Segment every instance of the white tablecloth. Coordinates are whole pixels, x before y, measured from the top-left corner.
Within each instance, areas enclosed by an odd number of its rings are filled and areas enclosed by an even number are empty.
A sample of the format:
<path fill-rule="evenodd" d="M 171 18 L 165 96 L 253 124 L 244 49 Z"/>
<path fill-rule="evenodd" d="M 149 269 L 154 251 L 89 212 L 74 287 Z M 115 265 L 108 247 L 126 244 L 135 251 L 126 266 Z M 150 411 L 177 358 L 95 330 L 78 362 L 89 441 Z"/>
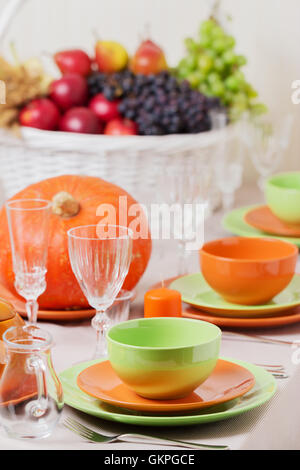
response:
<path fill-rule="evenodd" d="M 300 366 L 292 363 L 292 354 L 296 351 L 290 346 L 254 342 L 243 337 L 231 338 L 224 334 L 221 349 L 221 356 L 234 358 L 261 364 L 283 364 L 288 372 L 290 378 L 278 380 L 278 391 L 269 403 L 247 413 L 226 421 L 182 428 L 143 428 L 109 422 L 89 416 L 65 406 L 60 422 L 52 436 L 42 440 L 24 441 L 9 439 L 1 430 L 0 449 L 49 450 L 59 449 L 74 450 L 94 449 L 117 450 L 145 449 L 171 449 L 165 446 L 120 443 L 104 445 L 86 443 L 79 437 L 67 430 L 62 424 L 65 417 L 70 415 L 96 428 L 100 424 L 102 430 L 108 433 L 133 432 L 144 432 L 182 440 L 189 440 L 201 443 L 229 445 L 231 449 L 300 449 L 300 402 L 299 398 L 300 388 Z M 76 363 L 90 359 L 93 352 L 94 334 L 89 321 L 65 323 L 58 324 L 47 322 L 40 322 L 40 326 L 50 331 L 56 341 L 53 351 L 53 362 L 58 373 Z M 167 278 L 176 275 L 176 258 L 174 254 L 176 247 L 175 243 L 163 242 L 163 249 L 154 253 L 148 268 L 138 287 L 138 296 L 131 310 L 131 317 L 143 316 L 143 296 L 147 289 L 162 278 Z M 300 323 L 277 329 L 254 330 L 256 334 L 260 334 L 267 337 L 300 342 Z M 206 223 L 206 241 L 228 235 L 221 227 L 222 212 L 212 216 Z M 244 189 L 238 193 L 236 206 L 254 203 L 263 199 L 256 188 Z M 193 253 L 191 261 L 191 273 L 199 270 L 197 253 Z"/>

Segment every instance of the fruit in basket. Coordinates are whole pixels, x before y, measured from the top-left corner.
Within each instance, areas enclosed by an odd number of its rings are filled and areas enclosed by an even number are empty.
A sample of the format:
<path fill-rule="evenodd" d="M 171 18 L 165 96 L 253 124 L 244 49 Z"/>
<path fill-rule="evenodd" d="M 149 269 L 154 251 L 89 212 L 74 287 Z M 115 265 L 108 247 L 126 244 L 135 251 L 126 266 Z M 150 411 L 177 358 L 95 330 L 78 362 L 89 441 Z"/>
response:
<path fill-rule="evenodd" d="M 48 92 L 49 78 L 45 73 L 39 61 L 39 68 L 36 67 L 32 68 L 32 61 L 23 64 L 16 60 L 16 65 L 9 63 L 2 57 L 0 57 L 0 80 L 4 81 L 6 86 L 6 104 L 0 104 L 0 127 L 17 130 L 19 126 L 19 115 L 20 109 L 32 100 L 44 97 Z"/>
<path fill-rule="evenodd" d="M 118 118 L 120 119 L 116 119 L 109 121 L 104 130 L 104 134 L 107 135 L 113 136 L 136 135 L 138 134 L 138 127 L 136 123 L 128 119 L 122 119 Z"/>
<path fill-rule="evenodd" d="M 88 84 L 89 92 L 90 96 L 93 97 L 98 94 L 103 94 L 107 100 L 112 101 L 119 99 L 124 96 L 128 93 L 134 92 L 134 74 L 130 70 L 126 69 L 120 72 L 111 74 L 105 74 L 101 72 L 96 72 L 90 75 L 87 80 Z"/>
<path fill-rule="evenodd" d="M 62 74 L 75 73 L 84 76 L 90 75 L 92 62 L 90 58 L 87 53 L 79 49 L 68 50 L 59 52 L 54 55 L 54 59 Z"/>
<path fill-rule="evenodd" d="M 67 231 L 76 226 L 102 223 L 125 224 L 129 225 L 137 236 L 138 229 L 137 218 L 143 227 L 142 236 L 133 239 L 133 255 L 130 268 L 123 287 L 130 290 L 134 288 L 146 269 L 151 253 L 151 239 L 148 229 L 146 216 L 141 206 L 135 206 L 136 216 L 129 215 L 131 206 L 137 203 L 127 192 L 117 186 L 96 177 L 69 175 L 65 175 L 45 180 L 30 186 L 17 194 L 14 198 L 40 198 L 53 201 L 52 211 L 49 230 L 49 246 L 47 272 L 47 291 L 39 297 L 40 307 L 46 309 L 63 309 L 88 308 L 89 304 L 83 294 L 72 271 L 68 254 L 68 242 Z M 11 248 L 5 208 L 0 211 L 0 282 L 15 294 L 14 283 L 14 276 L 12 267 Z M 24 232 L 24 243 L 33 244 L 35 240 L 27 240 L 28 235 Z M 127 197 L 127 212 L 124 202 L 120 203 L 119 197 Z M 108 205 L 116 210 L 109 211 L 110 218 L 106 218 L 108 214 L 107 209 Z M 101 203 L 104 209 L 101 216 L 96 214 L 101 212 Z M 33 218 L 32 223 L 36 223 Z"/>
<path fill-rule="evenodd" d="M 52 76 L 45 72 L 44 67 L 41 60 L 39 58 L 35 57 L 30 57 L 32 58 L 27 59 L 22 65 L 28 74 L 33 78 L 35 77 L 35 78 L 39 79 L 40 87 L 40 95 L 44 95 L 48 94 L 49 89 L 50 85 L 53 80 Z"/>
<path fill-rule="evenodd" d="M 85 107 L 76 107 L 67 111 L 61 118 L 59 123 L 59 127 L 60 131 L 67 132 L 79 133 L 92 134 L 100 134 L 102 131 L 102 125 L 100 121 L 93 111 Z"/>
<path fill-rule="evenodd" d="M 106 99 L 104 95 L 100 93 L 93 97 L 89 104 L 89 108 L 94 112 L 101 121 L 107 122 L 117 118 L 121 117 L 118 108 L 120 101 L 118 100 L 110 101 Z"/>
<path fill-rule="evenodd" d="M 99 71 L 106 73 L 112 73 L 120 71 L 126 68 L 128 61 L 128 54 L 126 50 L 120 43 L 113 41 L 103 41 L 99 40 L 96 44 L 95 49 L 95 60 L 97 64 Z"/>
<path fill-rule="evenodd" d="M 158 74 L 144 75 L 140 74 L 136 75 L 131 70 L 125 70 L 117 74 L 110 75 L 108 81 L 104 74 L 94 73 L 88 79 L 88 83 L 90 96 L 94 96 L 100 93 L 104 94 L 109 92 L 112 99 L 120 98 L 119 111 L 123 117 L 137 123 L 140 135 L 162 135 L 178 133 L 196 133 L 209 130 L 211 126 L 209 112 L 213 109 L 222 107 L 219 98 L 208 97 L 193 89 L 187 81 L 180 82 L 170 71 L 163 71 Z"/>
<path fill-rule="evenodd" d="M 88 88 L 87 83 L 85 78 L 78 74 L 71 73 L 73 74 L 66 74 L 61 78 L 52 82 L 50 86 L 50 97 L 59 107 L 61 109 L 65 111 L 73 107 L 78 106 L 83 106 L 87 103 L 88 97 Z"/>
<path fill-rule="evenodd" d="M 131 61 L 130 67 L 132 71 L 136 74 L 145 74 L 143 75 L 155 74 L 168 69 L 167 62 L 163 50 L 151 40 L 147 40 L 142 42 Z"/>
<path fill-rule="evenodd" d="M 23 126 L 37 128 L 43 130 L 50 130 L 48 131 L 57 130 L 60 118 L 60 113 L 58 107 L 50 100 L 46 98 L 36 99 L 31 102 L 20 111 L 19 118 L 19 123 Z"/>
<path fill-rule="evenodd" d="M 209 98 L 197 91 L 192 89 L 190 85 L 186 80 L 180 83 L 167 70 L 156 75 L 142 76 L 136 76 L 135 81 L 138 80 L 136 94 L 131 93 L 123 99 L 119 106 L 119 111 L 125 118 L 134 120 L 138 125 L 140 135 L 160 135 L 186 133 L 197 133 L 210 130 L 211 126 L 209 114 L 210 110 L 221 106 L 218 99 Z"/>
<path fill-rule="evenodd" d="M 176 75 L 181 79 L 189 81 L 192 87 L 209 96 L 215 96 L 219 98 L 224 106 L 228 108 L 232 120 L 236 120 L 245 111 L 255 111 L 265 112 L 266 108 L 255 101 L 257 93 L 247 81 L 241 69 L 247 63 L 247 59 L 243 56 L 236 53 L 234 49 L 236 44 L 235 39 L 224 30 L 213 17 L 202 23 L 199 32 L 199 37 L 195 39 L 188 37 L 185 41 L 187 51 L 185 56 L 179 63 L 176 69 Z"/>

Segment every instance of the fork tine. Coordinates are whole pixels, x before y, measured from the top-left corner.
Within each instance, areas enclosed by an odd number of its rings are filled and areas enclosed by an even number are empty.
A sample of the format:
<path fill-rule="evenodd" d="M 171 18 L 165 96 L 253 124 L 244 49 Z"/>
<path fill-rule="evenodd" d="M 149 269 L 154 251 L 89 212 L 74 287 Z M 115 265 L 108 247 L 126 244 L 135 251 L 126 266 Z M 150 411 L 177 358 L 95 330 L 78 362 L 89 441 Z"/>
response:
<path fill-rule="evenodd" d="M 100 436 L 104 438 L 113 438 L 114 436 L 106 434 L 101 434 L 99 431 L 103 432 L 103 429 L 97 423 L 97 427 L 98 431 L 97 433 L 91 429 L 87 427 L 81 423 L 74 420 L 75 419 L 70 418 L 70 419 L 75 425 L 79 427 L 83 430 L 89 432 L 94 435 L 94 434 L 98 434 Z"/>
<path fill-rule="evenodd" d="M 73 432 L 77 435 L 85 439 L 87 439 L 87 437 L 80 432 L 77 428 L 71 426 L 67 423 L 65 421 L 64 425 L 66 428 L 72 432 Z"/>
<path fill-rule="evenodd" d="M 273 374 L 283 374 L 287 375 L 286 368 L 282 365 L 259 364 L 255 364 L 263 368 L 269 372 Z"/>
<path fill-rule="evenodd" d="M 88 439 L 93 437 L 93 431 L 87 428 L 80 423 L 75 421 L 70 418 L 68 420 L 68 417 L 65 421 L 65 424 L 68 428 L 76 433 L 81 436 Z"/>
<path fill-rule="evenodd" d="M 86 433 L 84 433 L 73 427 L 68 425 L 69 424 L 65 424 L 65 427 L 76 434 L 85 439 L 90 439 L 90 436 L 85 434 Z"/>
<path fill-rule="evenodd" d="M 269 366 L 265 365 L 267 366 L 263 366 L 270 369 L 274 369 L 278 370 L 281 369 L 279 370 L 284 370 L 284 367 L 282 366 L 277 366 L 267 365 Z"/>
<path fill-rule="evenodd" d="M 88 428 L 81 423 L 69 417 L 70 418 L 66 418 L 65 423 L 64 423 L 67 428 L 83 438 L 93 442 L 97 442 L 102 443 L 111 441 L 115 439 L 115 437 L 111 437 L 103 435 L 94 431 L 93 430 Z"/>
<path fill-rule="evenodd" d="M 80 428 L 84 430 L 89 430 L 89 428 L 88 428 L 82 424 L 78 421 L 77 421 L 70 417 L 67 417 L 65 421 L 74 426 L 77 428 Z"/>
<path fill-rule="evenodd" d="M 78 422 L 73 419 L 69 417 L 65 420 L 67 421 L 72 425 L 77 428 L 83 430 L 81 431 L 86 431 L 91 432 L 91 430 L 85 426 L 80 422 L 78 420 Z"/>
<path fill-rule="evenodd" d="M 284 366 L 281 364 L 256 364 L 257 366 L 262 367 L 268 367 L 274 369 L 272 368 L 277 369 L 277 368 L 280 369 L 284 369 Z"/>

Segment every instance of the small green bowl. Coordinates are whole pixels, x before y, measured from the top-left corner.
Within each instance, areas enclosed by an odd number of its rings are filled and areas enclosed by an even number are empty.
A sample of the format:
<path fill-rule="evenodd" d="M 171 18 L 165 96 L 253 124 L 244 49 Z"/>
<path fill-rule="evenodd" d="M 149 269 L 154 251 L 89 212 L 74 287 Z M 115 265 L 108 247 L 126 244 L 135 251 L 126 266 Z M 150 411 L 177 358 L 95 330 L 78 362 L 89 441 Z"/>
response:
<path fill-rule="evenodd" d="M 142 397 L 153 399 L 170 399 L 181 398 L 189 394 L 208 378 L 214 369 L 218 359 L 221 340 L 221 330 L 216 326 L 208 322 L 178 318 L 164 318 L 160 317 L 132 320 L 113 326 L 107 334 L 109 359 L 115 372 L 124 383 Z"/>
<path fill-rule="evenodd" d="M 273 213 L 282 221 L 291 224 L 300 224 L 300 172 L 291 172 L 287 173 L 283 173 L 275 175 L 268 180 L 265 187 L 265 195 L 267 204 Z"/>

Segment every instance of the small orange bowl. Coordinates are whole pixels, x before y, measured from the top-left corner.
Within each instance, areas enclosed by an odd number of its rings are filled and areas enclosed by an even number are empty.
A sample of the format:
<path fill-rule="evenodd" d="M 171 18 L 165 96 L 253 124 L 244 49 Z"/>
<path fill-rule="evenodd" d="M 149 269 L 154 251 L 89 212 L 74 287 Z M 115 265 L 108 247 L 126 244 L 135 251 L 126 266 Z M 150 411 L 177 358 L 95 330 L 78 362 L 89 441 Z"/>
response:
<path fill-rule="evenodd" d="M 287 242 L 274 239 L 234 237 L 229 237 L 206 243 L 200 251 L 200 262 L 203 276 L 208 284 L 228 302 L 243 305 L 254 305 L 265 304 L 284 289 L 291 281 L 295 272 L 298 254 L 297 246 Z"/>

